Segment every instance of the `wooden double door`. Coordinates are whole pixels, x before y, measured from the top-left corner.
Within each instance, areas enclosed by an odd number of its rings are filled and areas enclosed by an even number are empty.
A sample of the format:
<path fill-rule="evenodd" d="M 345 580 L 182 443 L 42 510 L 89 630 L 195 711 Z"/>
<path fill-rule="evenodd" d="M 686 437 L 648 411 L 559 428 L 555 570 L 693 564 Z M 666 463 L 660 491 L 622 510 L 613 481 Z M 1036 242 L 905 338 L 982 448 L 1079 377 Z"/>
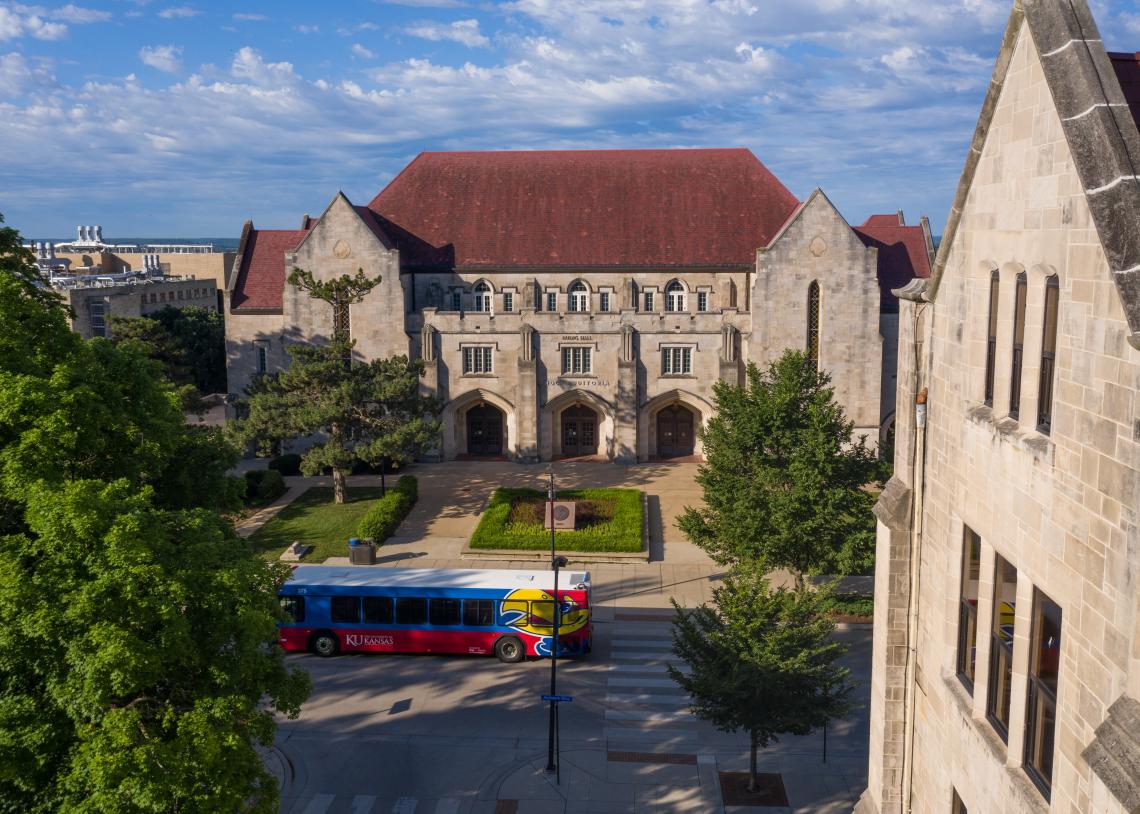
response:
<path fill-rule="evenodd" d="M 561 413 L 561 453 L 563 457 L 572 457 L 596 455 L 598 450 L 598 417 L 595 411 L 583 405 L 574 405 Z"/>
<path fill-rule="evenodd" d="M 664 458 L 686 457 L 694 454 L 694 414 L 684 406 L 674 405 L 660 411 L 657 416 L 657 457 Z"/>
<path fill-rule="evenodd" d="M 488 404 L 482 404 L 468 410 L 466 417 L 467 443 L 467 453 L 471 455 L 484 456 L 499 456 L 503 454 L 503 413 L 497 408 Z"/>

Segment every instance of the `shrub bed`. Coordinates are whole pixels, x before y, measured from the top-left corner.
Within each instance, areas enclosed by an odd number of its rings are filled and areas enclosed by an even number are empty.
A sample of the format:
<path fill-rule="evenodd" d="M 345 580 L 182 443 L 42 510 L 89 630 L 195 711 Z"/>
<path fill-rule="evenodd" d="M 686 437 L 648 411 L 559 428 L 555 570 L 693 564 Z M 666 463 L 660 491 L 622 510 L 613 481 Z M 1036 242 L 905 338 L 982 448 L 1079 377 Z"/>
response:
<path fill-rule="evenodd" d="M 572 500 L 576 502 L 576 528 L 572 531 L 557 531 L 555 544 L 559 550 L 596 552 L 638 552 L 643 550 L 642 535 L 644 522 L 641 493 L 631 489 L 584 489 L 558 492 L 558 500 Z M 550 548 L 550 531 L 544 527 L 546 493 L 535 490 L 499 488 L 495 491 L 470 541 L 471 548 L 538 550 Z"/>
<path fill-rule="evenodd" d="M 418 483 L 416 477 L 405 475 L 399 478 L 393 488 L 383 497 L 377 501 L 361 519 L 357 527 L 357 536 L 363 539 L 373 539 L 378 545 L 392 535 L 414 505 L 418 496 Z"/>
<path fill-rule="evenodd" d="M 297 476 L 301 474 L 301 455 L 290 453 L 281 455 L 271 460 L 267 465 L 269 469 L 278 471 L 282 476 Z"/>
<path fill-rule="evenodd" d="M 285 493 L 287 488 L 280 472 L 272 469 L 254 470 L 245 473 L 245 479 L 246 485 L 245 498 L 247 505 L 258 506 L 270 503 Z"/>
<path fill-rule="evenodd" d="M 874 597 L 853 593 L 834 593 L 826 603 L 827 611 L 834 621 L 843 622 L 865 622 L 873 619 L 874 605 Z"/>

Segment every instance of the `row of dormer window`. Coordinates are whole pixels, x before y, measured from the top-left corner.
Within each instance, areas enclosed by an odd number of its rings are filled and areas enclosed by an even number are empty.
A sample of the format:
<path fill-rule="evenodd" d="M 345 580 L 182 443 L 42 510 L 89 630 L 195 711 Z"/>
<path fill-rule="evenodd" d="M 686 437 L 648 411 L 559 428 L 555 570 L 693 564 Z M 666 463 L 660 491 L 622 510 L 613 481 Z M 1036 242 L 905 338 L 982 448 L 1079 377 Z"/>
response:
<path fill-rule="evenodd" d="M 504 290 L 496 310 L 495 293 L 489 283 L 481 280 L 471 288 L 469 298 L 464 288 L 452 287 L 445 298 L 441 291 L 429 289 L 427 305 L 450 311 L 484 313 L 513 313 L 516 309 L 515 291 Z M 563 311 L 573 313 L 609 313 L 615 311 L 614 292 L 610 290 L 599 291 L 595 298 L 588 286 L 580 280 L 571 283 L 564 293 L 556 289 L 548 289 L 541 293 L 539 302 L 540 310 L 553 313 Z M 663 293 L 653 288 L 644 288 L 637 299 L 641 311 L 655 314 L 659 302 L 663 305 L 665 313 L 709 312 L 711 290 L 699 289 L 693 294 L 677 279 L 666 284 Z M 658 292 L 662 294 L 662 300 L 657 299 Z"/>

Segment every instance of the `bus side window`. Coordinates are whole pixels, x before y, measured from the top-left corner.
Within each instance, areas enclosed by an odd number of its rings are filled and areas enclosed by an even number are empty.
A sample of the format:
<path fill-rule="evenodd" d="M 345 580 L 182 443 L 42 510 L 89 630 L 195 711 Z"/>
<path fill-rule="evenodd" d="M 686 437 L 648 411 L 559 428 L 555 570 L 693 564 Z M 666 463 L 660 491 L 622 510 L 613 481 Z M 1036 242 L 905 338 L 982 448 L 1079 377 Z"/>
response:
<path fill-rule="evenodd" d="M 460 624 L 460 603 L 459 599 L 441 598 L 434 598 L 430 601 L 429 612 L 429 621 L 431 625 L 450 626 Z"/>
<path fill-rule="evenodd" d="M 331 620 L 334 622 L 355 623 L 359 623 L 360 619 L 360 601 L 359 597 L 332 596 L 331 599 Z"/>
<path fill-rule="evenodd" d="M 373 624 L 391 624 L 393 616 L 393 601 L 391 597 L 373 596 L 363 597 L 363 622 Z"/>
<path fill-rule="evenodd" d="M 530 604 L 530 625 L 534 627 L 553 627 L 554 613 L 554 603 L 551 601 L 532 601 Z"/>
<path fill-rule="evenodd" d="M 467 626 L 489 626 L 494 624 L 494 600 L 484 599 L 468 599 L 463 602 L 463 624 Z"/>
<path fill-rule="evenodd" d="M 396 624 L 421 625 L 427 621 L 427 600 L 423 598 L 396 598 Z"/>
<path fill-rule="evenodd" d="M 304 621 L 304 597 L 284 596 L 279 598 L 281 607 L 292 622 L 299 623 Z"/>

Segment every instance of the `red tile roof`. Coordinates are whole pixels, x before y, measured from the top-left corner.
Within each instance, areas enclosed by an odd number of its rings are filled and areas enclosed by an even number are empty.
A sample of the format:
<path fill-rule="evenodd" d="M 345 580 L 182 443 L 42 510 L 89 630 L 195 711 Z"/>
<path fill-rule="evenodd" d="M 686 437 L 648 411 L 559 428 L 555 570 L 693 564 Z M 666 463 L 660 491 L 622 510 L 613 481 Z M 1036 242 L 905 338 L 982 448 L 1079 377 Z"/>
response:
<path fill-rule="evenodd" d="M 250 229 L 242 257 L 242 264 L 235 283 L 231 304 L 232 309 L 281 309 L 286 275 L 284 253 L 295 249 L 308 232 L 304 230 L 262 230 Z"/>
<path fill-rule="evenodd" d="M 759 160 L 747 149 L 671 150 L 534 151 L 421 153 L 368 205 L 400 249 L 402 265 L 413 267 L 588 267 L 751 266 L 757 249 L 767 243 L 799 202 Z"/>
<path fill-rule="evenodd" d="M 904 286 L 915 277 L 928 278 L 931 272 L 931 261 L 924 227 L 902 225 L 900 215 L 873 215 L 862 225 L 853 229 L 867 247 L 878 248 L 878 278 L 881 294 L 881 305 L 897 305 L 897 299 L 890 291 Z"/>
<path fill-rule="evenodd" d="M 1113 53 L 1108 54 L 1133 118 L 1140 127 L 1140 53 Z"/>

